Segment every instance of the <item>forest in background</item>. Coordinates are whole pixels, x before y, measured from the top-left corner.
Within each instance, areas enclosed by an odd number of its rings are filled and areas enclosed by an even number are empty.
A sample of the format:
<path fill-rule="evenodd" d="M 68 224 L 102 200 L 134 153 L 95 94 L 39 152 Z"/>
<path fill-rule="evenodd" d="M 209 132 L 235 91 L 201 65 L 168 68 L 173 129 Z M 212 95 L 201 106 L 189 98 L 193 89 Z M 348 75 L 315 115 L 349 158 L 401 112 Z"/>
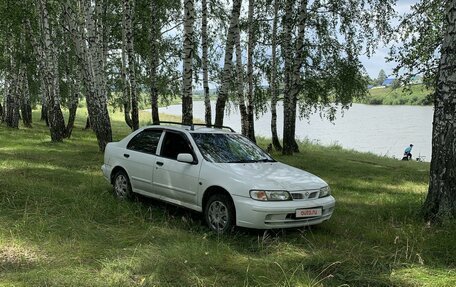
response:
<path fill-rule="evenodd" d="M 3 120 L 8 126 L 18 127 L 20 115 L 25 126 L 30 126 L 30 108 L 39 105 L 42 109 L 42 119 L 48 122 L 53 141 L 60 141 L 71 136 L 77 104 L 83 96 L 86 100 L 89 117 L 88 122 L 97 136 L 101 151 L 112 138 L 107 105 L 120 108 L 124 111 L 126 123 L 134 130 L 138 128 L 138 107 L 146 105 L 152 109 L 151 123 L 159 123 L 158 105 L 179 97 L 182 103 L 183 123 L 192 123 L 192 97 L 196 86 L 202 87 L 206 104 L 209 98 L 209 88 L 217 88 L 217 104 L 214 111 L 207 107 L 205 121 L 209 124 L 222 125 L 227 100 L 232 100 L 239 108 L 242 115 L 242 133 L 255 140 L 253 123 L 256 111 L 268 108 L 274 116 L 277 101 L 283 101 L 286 108 L 284 123 L 276 123 L 275 116 L 271 125 L 275 148 L 289 154 L 298 150 L 294 135 L 294 123 L 299 110 L 303 117 L 318 109 L 330 118 L 334 116 L 337 103 L 343 108 L 348 107 L 353 98 L 360 97 L 366 93 L 364 70 L 359 60 L 361 54 L 372 53 L 378 43 L 384 39 L 390 30 L 389 21 L 394 14 L 393 1 L 283 1 L 279 0 L 249 1 L 186 1 L 180 2 L 135 0 L 113 1 L 68 0 L 64 1 L 41 0 L 37 1 L 0 1 L 1 22 L 0 48 L 3 52 L 0 63 L 2 86 Z M 285 128 L 281 144 L 276 131 L 276 124 L 283 124 Z M 62 106 L 71 111 L 68 120 L 62 116 Z M 215 123 L 209 120 L 215 112 Z"/>

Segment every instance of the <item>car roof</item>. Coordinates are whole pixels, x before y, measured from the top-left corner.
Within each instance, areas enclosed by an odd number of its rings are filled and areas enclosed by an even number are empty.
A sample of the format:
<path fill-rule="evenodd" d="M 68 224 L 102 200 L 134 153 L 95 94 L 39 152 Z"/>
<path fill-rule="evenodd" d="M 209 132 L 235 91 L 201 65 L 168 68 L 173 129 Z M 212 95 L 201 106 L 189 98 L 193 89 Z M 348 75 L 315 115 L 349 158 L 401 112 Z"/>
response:
<path fill-rule="evenodd" d="M 208 127 L 203 124 L 185 125 L 184 125 L 180 123 L 166 123 L 162 124 L 162 123 L 159 125 L 150 125 L 143 128 L 146 129 L 162 129 L 178 131 L 186 131 L 192 133 L 224 133 L 229 134 L 236 133 L 234 130 L 229 127 L 223 127 L 219 128 L 213 127 Z"/>

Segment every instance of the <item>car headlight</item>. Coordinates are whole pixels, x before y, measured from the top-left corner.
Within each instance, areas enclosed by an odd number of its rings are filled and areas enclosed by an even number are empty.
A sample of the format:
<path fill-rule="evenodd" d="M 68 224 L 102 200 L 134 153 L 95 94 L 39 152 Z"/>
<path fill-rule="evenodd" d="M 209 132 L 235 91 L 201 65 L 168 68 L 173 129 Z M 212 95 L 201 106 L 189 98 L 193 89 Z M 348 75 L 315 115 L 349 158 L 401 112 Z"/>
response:
<path fill-rule="evenodd" d="M 319 196 L 320 198 L 323 197 L 329 196 L 331 194 L 331 190 L 329 186 L 325 186 L 325 187 L 320 188 L 320 192 Z"/>
<path fill-rule="evenodd" d="M 250 193 L 251 198 L 255 200 L 264 201 L 287 201 L 292 200 L 292 198 L 289 192 L 285 191 L 277 191 L 257 190 L 251 190 Z"/>

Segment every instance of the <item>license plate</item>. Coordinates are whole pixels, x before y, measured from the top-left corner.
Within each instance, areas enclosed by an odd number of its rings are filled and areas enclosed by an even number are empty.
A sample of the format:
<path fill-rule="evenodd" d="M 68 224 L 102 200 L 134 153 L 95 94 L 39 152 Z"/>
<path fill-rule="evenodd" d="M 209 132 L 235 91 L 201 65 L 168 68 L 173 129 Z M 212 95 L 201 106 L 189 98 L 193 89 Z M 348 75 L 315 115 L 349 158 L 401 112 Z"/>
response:
<path fill-rule="evenodd" d="M 300 209 L 296 210 L 296 218 L 314 217 L 317 217 L 322 215 L 322 208 L 315 208 L 311 209 Z"/>

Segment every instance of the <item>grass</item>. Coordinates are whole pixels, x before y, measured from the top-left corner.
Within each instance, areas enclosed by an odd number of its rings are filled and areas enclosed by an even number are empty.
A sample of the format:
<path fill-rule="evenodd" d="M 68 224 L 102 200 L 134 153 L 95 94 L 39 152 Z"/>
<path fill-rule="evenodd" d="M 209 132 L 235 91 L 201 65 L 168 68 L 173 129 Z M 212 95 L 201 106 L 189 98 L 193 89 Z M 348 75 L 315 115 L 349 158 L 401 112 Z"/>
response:
<path fill-rule="evenodd" d="M 368 95 L 364 98 L 359 100 L 360 103 L 368 104 L 381 105 L 432 105 L 433 103 L 431 95 L 433 91 L 428 89 L 421 84 L 411 86 L 409 91 L 405 91 L 402 87 L 395 89 L 390 88 L 392 87 L 376 88 L 370 89 Z"/>
<path fill-rule="evenodd" d="M 419 217 L 419 209 L 426 195 L 429 167 L 427 163 L 405 162 L 344 150 L 337 146 L 323 147 L 302 142 L 301 153 L 294 156 L 273 155 L 276 159 L 317 174 L 329 182 L 337 201 L 336 210 L 331 220 L 315 227 L 289 230 L 261 231 L 238 229 L 235 233 L 220 237 L 210 232 L 198 214 L 144 198 L 136 202 L 117 201 L 112 194 L 110 185 L 103 179 L 100 169 L 103 160 L 92 131 L 83 130 L 85 115 L 80 112 L 72 138 L 62 143 L 51 143 L 49 133 L 34 112 L 34 128 L 13 130 L 0 126 L 0 286 L 456 286 L 456 249 L 455 224 L 429 228 Z M 112 115 L 114 136 L 117 141 L 129 132 L 119 112 Z M 259 144 L 265 148 L 267 140 L 259 139 Z"/>

